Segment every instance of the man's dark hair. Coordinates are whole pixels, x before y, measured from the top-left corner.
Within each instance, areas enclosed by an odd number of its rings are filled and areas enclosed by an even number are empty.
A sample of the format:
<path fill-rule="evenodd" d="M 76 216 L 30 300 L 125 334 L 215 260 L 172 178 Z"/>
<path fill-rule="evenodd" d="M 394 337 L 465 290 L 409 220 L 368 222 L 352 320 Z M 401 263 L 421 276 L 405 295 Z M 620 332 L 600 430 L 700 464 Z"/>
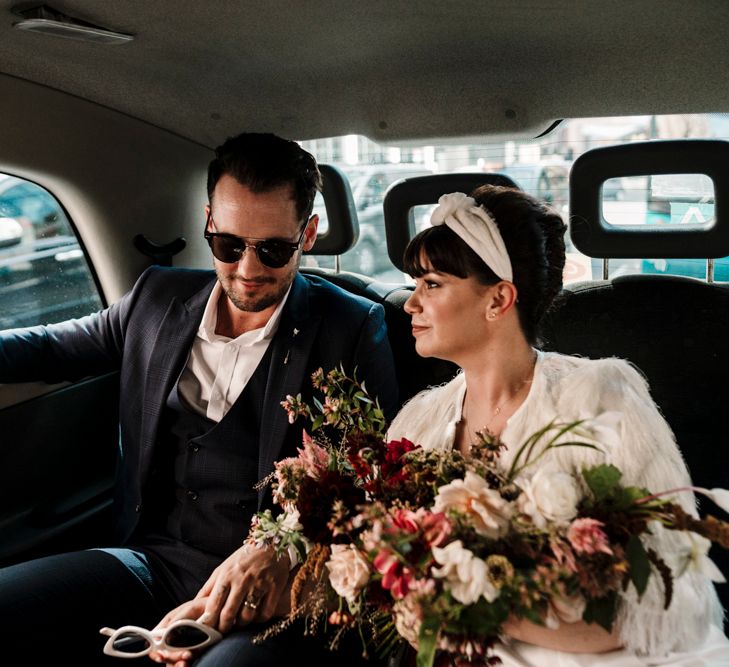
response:
<path fill-rule="evenodd" d="M 215 150 L 215 157 L 211 162 L 208 169 L 207 189 L 208 197 L 211 202 L 216 184 L 223 174 L 228 174 L 255 193 L 267 192 L 286 185 L 291 185 L 296 203 L 297 213 L 301 221 L 308 220 L 312 212 L 316 192 L 322 189 L 322 180 L 315 158 L 294 141 L 287 140 L 270 133 L 244 133 L 229 138 Z"/>

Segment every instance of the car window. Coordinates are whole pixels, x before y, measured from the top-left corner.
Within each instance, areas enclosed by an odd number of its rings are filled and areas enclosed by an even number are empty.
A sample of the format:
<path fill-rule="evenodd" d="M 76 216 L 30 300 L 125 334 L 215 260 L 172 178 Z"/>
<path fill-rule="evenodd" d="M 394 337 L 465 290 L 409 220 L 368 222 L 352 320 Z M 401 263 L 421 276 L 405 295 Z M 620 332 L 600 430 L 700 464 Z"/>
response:
<path fill-rule="evenodd" d="M 385 282 L 400 283 L 407 278 L 392 265 L 387 256 L 382 198 L 388 186 L 398 179 L 429 173 L 477 171 L 506 174 L 523 189 L 547 202 L 569 222 L 569 173 L 572 163 L 578 156 L 594 147 L 654 139 L 729 138 L 729 117 L 725 114 L 696 114 L 692 115 L 641 116 L 566 119 L 551 132 L 536 139 L 511 140 L 483 143 L 453 141 L 447 144 L 409 142 L 406 146 L 380 145 L 363 137 L 340 137 L 302 141 L 302 145 L 322 161 L 330 161 L 341 167 L 350 180 L 360 225 L 360 238 L 355 248 L 342 256 L 341 268 L 365 273 Z M 640 176 L 609 180 L 603 186 L 604 215 L 621 223 L 654 223 L 709 220 L 714 204 L 706 199 L 706 178 L 696 174 L 680 174 L 664 180 Z M 667 273 L 704 279 L 707 275 L 706 259 L 669 260 L 647 258 L 643 260 L 615 259 L 609 261 L 609 276 L 631 273 Z M 567 261 L 564 276 L 565 283 L 603 277 L 603 261 L 581 255 L 566 235 Z M 729 282 L 729 257 L 714 260 L 713 280 Z M 431 207 L 423 207 L 415 213 L 416 230 L 427 225 Z M 332 257 L 308 256 L 307 262 L 330 268 L 334 265 Z M 347 162 L 331 160 L 335 156 L 346 156 Z M 341 143 L 339 151 L 331 149 Z"/>
<path fill-rule="evenodd" d="M 103 302 L 86 258 L 74 231 L 63 209 L 54 197 L 38 185 L 10 175 L 0 174 L 0 329 L 46 324 L 83 316 L 102 308 Z"/>

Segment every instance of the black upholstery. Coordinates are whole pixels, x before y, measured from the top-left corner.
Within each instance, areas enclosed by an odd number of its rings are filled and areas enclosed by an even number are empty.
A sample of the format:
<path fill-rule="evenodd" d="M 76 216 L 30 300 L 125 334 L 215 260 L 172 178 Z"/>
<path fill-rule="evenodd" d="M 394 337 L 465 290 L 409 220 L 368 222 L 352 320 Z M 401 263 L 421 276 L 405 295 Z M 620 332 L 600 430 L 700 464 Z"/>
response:
<path fill-rule="evenodd" d="M 727 404 L 729 377 L 729 355 L 725 336 L 729 328 L 729 285 L 710 285 L 691 278 L 635 275 L 619 277 L 609 281 L 583 283 L 565 288 L 560 302 L 546 317 L 542 333 L 544 349 L 595 358 L 614 356 L 629 360 L 646 376 L 654 399 L 674 432 L 695 484 L 704 488 L 729 487 L 729 410 Z M 710 554 L 721 570 L 729 577 L 729 552 L 714 546 Z M 701 512 L 727 518 L 712 502 L 699 496 Z M 721 584 L 716 587 L 725 607 L 729 609 L 729 584 Z"/>
<path fill-rule="evenodd" d="M 656 258 L 718 258 L 729 254 L 729 154 L 729 142 L 720 140 L 668 140 L 631 143 L 598 148 L 586 152 L 575 160 L 570 173 L 570 234 L 576 248 L 590 257 Z M 695 173 L 707 174 L 713 181 L 716 219 L 725 224 L 703 225 L 682 224 L 678 225 L 611 225 L 602 216 L 601 185 L 610 178 L 652 174 L 691 174 Z"/>

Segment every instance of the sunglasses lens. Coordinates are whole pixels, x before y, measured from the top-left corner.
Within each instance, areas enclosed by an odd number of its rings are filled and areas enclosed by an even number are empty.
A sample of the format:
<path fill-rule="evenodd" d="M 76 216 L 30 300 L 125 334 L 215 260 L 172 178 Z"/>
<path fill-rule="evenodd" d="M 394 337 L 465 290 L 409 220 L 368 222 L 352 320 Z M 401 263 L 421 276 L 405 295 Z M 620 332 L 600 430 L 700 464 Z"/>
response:
<path fill-rule="evenodd" d="M 135 655 L 143 652 L 150 648 L 150 643 L 143 635 L 132 632 L 126 632 L 118 635 L 113 643 L 114 650 L 120 653 L 126 653 Z"/>
<path fill-rule="evenodd" d="M 165 641 L 168 646 L 175 648 L 192 648 L 203 643 L 209 638 L 207 633 L 200 629 L 195 627 L 185 625 L 182 625 L 171 628 L 165 635 Z"/>
<path fill-rule="evenodd" d="M 236 239 L 232 237 L 220 236 L 212 236 L 208 238 L 213 255 L 220 261 L 226 263 L 231 263 L 238 262 L 244 250 L 244 245 Z"/>
<path fill-rule="evenodd" d="M 277 241 L 262 241 L 257 246 L 257 253 L 260 260 L 263 264 L 272 268 L 280 268 L 286 265 L 290 260 L 295 251 L 290 244 Z"/>

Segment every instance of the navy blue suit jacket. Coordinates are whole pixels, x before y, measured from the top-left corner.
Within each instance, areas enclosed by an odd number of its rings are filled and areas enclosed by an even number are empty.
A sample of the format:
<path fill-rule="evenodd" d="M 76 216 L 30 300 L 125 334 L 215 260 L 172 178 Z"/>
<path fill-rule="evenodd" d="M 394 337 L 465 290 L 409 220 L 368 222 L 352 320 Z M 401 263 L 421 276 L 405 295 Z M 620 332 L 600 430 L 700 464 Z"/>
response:
<path fill-rule="evenodd" d="M 0 332 L 0 382 L 73 380 L 120 370 L 120 462 L 115 497 L 117 539 L 123 542 L 133 532 L 145 507 L 145 483 L 148 479 L 166 398 L 183 369 L 216 278 L 214 272 L 153 267 L 144 272 L 130 292 L 104 311 L 76 320 L 46 326 Z M 280 402 L 288 395 L 310 390 L 310 374 L 320 366 L 326 371 L 341 364 L 350 372 L 356 367 L 359 380 L 366 380 L 368 391 L 376 397 L 390 419 L 397 408 L 397 388 L 391 349 L 387 340 L 383 306 L 350 294 L 321 278 L 297 274 L 275 335 L 265 399 L 259 455 L 260 479 L 271 471 L 276 460 L 296 453 L 283 450 L 285 442 L 295 442 L 290 429 L 301 429 L 302 424 L 290 425 Z M 259 508 L 264 501 L 267 490 L 259 492 Z"/>

